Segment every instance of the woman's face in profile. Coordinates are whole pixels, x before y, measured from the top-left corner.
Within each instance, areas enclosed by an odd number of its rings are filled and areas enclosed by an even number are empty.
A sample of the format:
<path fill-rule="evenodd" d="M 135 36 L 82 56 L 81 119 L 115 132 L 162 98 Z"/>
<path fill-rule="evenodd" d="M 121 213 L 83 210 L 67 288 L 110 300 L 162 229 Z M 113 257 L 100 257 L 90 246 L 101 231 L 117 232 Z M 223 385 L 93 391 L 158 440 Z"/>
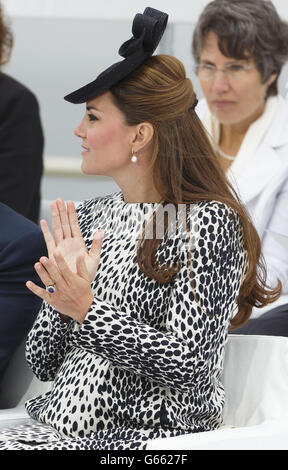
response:
<path fill-rule="evenodd" d="M 81 152 L 83 159 L 81 168 L 84 173 L 89 174 L 112 176 L 120 171 L 125 171 L 126 166 L 131 163 L 131 142 L 133 139 L 134 131 L 133 127 L 126 124 L 124 115 L 115 105 L 112 99 L 110 92 L 108 91 L 87 102 L 86 107 L 86 112 L 81 122 L 74 132 L 76 136 L 82 139 L 82 145 L 83 151 Z"/>
<path fill-rule="evenodd" d="M 260 116 L 264 109 L 267 90 L 270 85 L 276 77 L 276 75 L 271 76 L 267 82 L 263 85 L 261 75 L 254 63 L 253 59 L 239 60 L 224 56 L 218 46 L 218 39 L 215 33 L 209 32 L 206 37 L 200 56 L 200 65 L 198 76 L 201 87 L 211 112 L 222 124 L 239 124 L 247 122 L 252 122 Z M 215 66 L 217 71 L 213 70 Z"/>

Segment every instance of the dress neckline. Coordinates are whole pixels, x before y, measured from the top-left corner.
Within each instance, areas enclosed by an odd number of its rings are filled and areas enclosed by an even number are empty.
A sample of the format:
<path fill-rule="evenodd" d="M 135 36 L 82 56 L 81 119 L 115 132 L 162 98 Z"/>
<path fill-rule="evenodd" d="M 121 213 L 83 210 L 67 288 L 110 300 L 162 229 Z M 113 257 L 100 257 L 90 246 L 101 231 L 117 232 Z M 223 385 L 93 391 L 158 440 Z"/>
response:
<path fill-rule="evenodd" d="M 153 206 L 153 207 L 158 205 L 162 203 L 154 202 L 126 202 L 124 199 L 124 197 L 122 191 L 119 191 L 118 196 L 120 201 L 125 205 L 132 205 L 141 207 L 144 206 Z"/>

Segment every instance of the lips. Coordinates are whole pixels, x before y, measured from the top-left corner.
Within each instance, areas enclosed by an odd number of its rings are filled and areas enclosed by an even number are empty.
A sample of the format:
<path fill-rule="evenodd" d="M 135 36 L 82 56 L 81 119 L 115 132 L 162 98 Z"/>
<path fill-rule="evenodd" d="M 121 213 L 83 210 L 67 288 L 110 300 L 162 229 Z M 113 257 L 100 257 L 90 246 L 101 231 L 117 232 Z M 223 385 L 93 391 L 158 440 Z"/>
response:
<path fill-rule="evenodd" d="M 224 101 L 216 100 L 218 101 L 213 101 L 212 103 L 214 107 L 220 109 L 224 109 L 232 105 L 234 103 L 230 101 Z"/>

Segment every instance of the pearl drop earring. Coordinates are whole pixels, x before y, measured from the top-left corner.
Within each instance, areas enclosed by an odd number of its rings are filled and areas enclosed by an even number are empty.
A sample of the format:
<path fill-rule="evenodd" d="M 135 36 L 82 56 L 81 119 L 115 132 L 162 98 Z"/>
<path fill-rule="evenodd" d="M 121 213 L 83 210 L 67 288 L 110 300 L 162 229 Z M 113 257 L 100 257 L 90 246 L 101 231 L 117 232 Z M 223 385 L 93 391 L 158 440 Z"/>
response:
<path fill-rule="evenodd" d="M 137 161 L 137 159 L 136 152 L 131 151 L 133 152 L 132 153 L 131 162 L 136 163 Z"/>

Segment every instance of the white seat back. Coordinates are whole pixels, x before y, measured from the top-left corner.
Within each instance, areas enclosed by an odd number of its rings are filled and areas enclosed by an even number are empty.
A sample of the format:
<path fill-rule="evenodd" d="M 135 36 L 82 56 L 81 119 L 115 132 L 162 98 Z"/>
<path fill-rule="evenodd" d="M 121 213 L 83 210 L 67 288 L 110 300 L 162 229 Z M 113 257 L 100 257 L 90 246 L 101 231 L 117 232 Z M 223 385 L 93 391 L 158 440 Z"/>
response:
<path fill-rule="evenodd" d="M 223 380 L 226 393 L 226 402 L 224 410 L 224 423 L 233 426 L 247 426 L 256 425 L 267 420 L 282 420 L 288 422 L 288 338 L 284 337 L 237 335 L 230 335 L 228 341 L 224 367 Z"/>

